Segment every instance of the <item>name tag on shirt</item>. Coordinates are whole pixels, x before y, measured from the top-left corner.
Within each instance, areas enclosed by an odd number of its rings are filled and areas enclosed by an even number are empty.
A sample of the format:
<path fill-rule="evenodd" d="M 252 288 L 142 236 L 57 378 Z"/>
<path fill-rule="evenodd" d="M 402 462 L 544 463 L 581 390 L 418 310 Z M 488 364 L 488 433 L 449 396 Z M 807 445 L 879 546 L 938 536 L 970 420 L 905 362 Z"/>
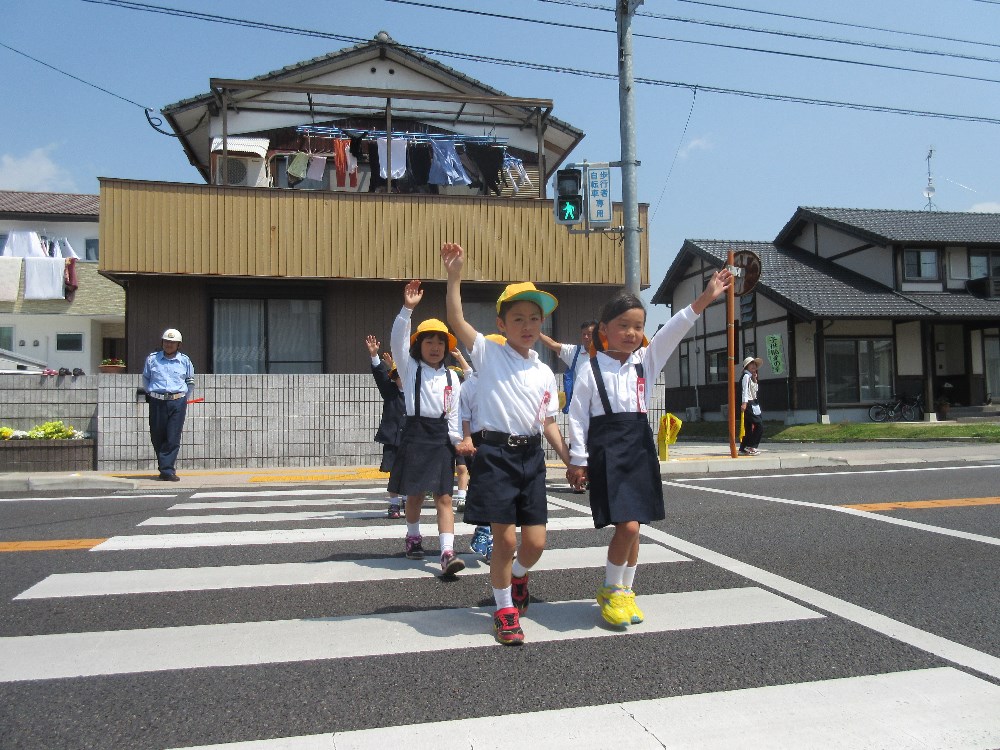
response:
<path fill-rule="evenodd" d="M 647 409 L 646 404 L 646 379 L 640 376 L 637 380 L 637 384 L 636 388 L 638 411 L 641 413 L 646 413 Z"/>

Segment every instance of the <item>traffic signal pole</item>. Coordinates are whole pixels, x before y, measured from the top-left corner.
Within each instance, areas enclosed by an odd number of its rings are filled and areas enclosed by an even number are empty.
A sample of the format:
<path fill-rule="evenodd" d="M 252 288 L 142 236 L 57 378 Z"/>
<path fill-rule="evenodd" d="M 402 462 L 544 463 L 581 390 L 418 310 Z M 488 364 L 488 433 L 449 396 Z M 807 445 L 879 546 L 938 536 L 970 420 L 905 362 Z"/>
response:
<path fill-rule="evenodd" d="M 616 13 L 618 45 L 620 122 L 621 145 L 622 194 L 624 221 L 623 231 L 624 243 L 624 270 L 625 292 L 639 295 L 641 281 L 638 194 L 636 144 L 631 21 L 636 9 L 644 0 L 616 0 Z"/>

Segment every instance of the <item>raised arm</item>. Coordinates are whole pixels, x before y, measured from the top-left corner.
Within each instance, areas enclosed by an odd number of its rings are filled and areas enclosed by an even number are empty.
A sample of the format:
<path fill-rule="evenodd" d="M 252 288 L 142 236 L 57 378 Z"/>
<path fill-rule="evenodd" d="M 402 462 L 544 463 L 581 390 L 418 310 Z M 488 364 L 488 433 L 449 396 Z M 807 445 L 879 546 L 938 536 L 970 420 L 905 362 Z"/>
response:
<path fill-rule="evenodd" d="M 460 285 L 462 269 L 464 264 L 464 250 L 459 244 L 446 242 L 441 247 L 441 257 L 448 276 L 447 283 L 446 306 L 448 323 L 457 338 L 471 351 L 477 336 L 477 331 L 465 320 L 462 306 Z"/>
<path fill-rule="evenodd" d="M 561 353 L 563 344 L 555 340 L 543 333 L 539 333 L 539 340 L 549 349 L 558 355 Z"/>
<path fill-rule="evenodd" d="M 723 268 L 713 274 L 702 293 L 691 303 L 691 307 L 694 312 L 699 315 L 732 284 L 733 280 L 731 272 L 727 269 Z"/>

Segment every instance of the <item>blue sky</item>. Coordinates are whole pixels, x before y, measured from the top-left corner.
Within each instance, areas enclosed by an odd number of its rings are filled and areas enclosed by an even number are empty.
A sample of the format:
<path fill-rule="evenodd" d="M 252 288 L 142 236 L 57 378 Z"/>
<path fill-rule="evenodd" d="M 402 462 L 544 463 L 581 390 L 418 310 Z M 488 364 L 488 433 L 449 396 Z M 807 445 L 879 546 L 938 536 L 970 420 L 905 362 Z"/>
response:
<path fill-rule="evenodd" d="M 705 88 L 636 84 L 640 200 L 650 204 L 651 295 L 685 238 L 772 240 L 799 205 L 922 210 L 930 147 L 938 211 L 1000 210 L 1000 125 L 775 101 L 713 92 L 710 87 L 1000 120 L 1000 3 L 995 0 L 888 0 L 823 4 L 793 0 L 646 0 L 633 24 L 635 76 Z M 0 42 L 136 103 L 127 103 L 0 46 L 4 113 L 0 121 L 0 189 L 97 193 L 99 176 L 199 183 L 175 139 L 154 132 L 139 105 L 157 108 L 207 91 L 210 77 L 249 78 L 350 45 L 330 40 L 208 22 L 76 0 L 6 0 Z M 156 1 L 155 5 L 368 39 L 383 29 L 402 44 L 613 74 L 616 70 L 614 19 L 610 0 L 566 4 L 542 0 L 423 0 L 430 5 L 502 13 L 548 23 L 509 20 L 379 0 L 328 1 L 293 5 L 253 0 L 226 2 Z M 555 115 L 588 133 L 570 160 L 614 161 L 620 154 L 616 81 L 450 58 L 439 60 L 511 95 L 553 98 Z M 698 24 L 692 20 L 946 53 L 964 58 L 854 46 Z M 836 58 L 867 63 L 854 65 L 791 55 Z M 781 51 L 780 55 L 696 43 Z M 910 32 L 901 34 L 857 28 L 848 24 Z M 885 69 L 872 65 L 920 69 L 934 74 Z"/>

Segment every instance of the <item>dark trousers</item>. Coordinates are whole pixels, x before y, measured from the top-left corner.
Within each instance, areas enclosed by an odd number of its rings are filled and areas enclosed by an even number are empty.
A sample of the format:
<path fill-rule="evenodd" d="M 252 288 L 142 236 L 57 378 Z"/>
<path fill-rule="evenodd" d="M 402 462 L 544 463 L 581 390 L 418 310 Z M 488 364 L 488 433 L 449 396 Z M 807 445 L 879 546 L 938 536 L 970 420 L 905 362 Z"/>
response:
<path fill-rule="evenodd" d="M 743 413 L 744 425 L 744 437 L 740 444 L 740 449 L 749 448 L 757 448 L 761 440 L 763 432 L 763 420 L 762 415 L 754 415 L 749 405 Z"/>
<path fill-rule="evenodd" d="M 180 441 L 186 413 L 186 398 L 181 398 L 176 400 L 166 401 L 151 399 L 149 405 L 149 425 L 151 442 L 157 458 L 158 469 L 162 476 L 175 475 L 175 463 L 180 447 Z"/>

